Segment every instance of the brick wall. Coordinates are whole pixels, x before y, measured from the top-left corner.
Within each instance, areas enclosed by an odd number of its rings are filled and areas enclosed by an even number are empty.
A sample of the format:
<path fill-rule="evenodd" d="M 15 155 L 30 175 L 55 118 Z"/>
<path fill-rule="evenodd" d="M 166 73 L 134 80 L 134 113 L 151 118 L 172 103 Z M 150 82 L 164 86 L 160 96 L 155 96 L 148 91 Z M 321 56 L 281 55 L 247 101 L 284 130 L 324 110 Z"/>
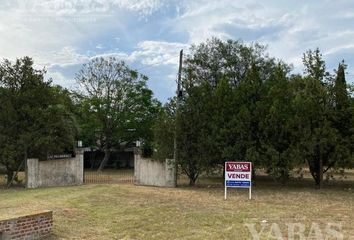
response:
<path fill-rule="evenodd" d="M 0 240 L 10 240 L 17 239 L 15 240 L 30 239 L 44 239 L 50 235 L 53 226 L 52 211 L 46 211 L 40 213 L 32 214 L 9 219 L 0 220 Z"/>

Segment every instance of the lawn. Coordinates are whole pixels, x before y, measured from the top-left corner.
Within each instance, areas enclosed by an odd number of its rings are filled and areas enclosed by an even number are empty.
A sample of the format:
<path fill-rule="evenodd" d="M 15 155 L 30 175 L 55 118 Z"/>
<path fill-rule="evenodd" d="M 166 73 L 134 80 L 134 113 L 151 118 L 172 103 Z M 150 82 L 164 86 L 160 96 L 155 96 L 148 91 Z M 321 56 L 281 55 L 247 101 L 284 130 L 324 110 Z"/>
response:
<path fill-rule="evenodd" d="M 325 238 L 326 228 L 330 222 L 336 224 L 334 229 L 340 231 L 347 240 L 354 235 L 354 227 L 352 223 L 354 216 L 354 193 L 352 188 L 353 182 L 349 181 L 331 185 L 321 190 L 315 190 L 310 180 L 293 181 L 286 187 L 276 184 L 267 178 L 260 177 L 253 188 L 253 200 L 247 200 L 247 191 L 241 190 L 234 190 L 230 191 L 228 200 L 223 200 L 223 187 L 219 184 L 209 184 L 194 188 L 183 186 L 175 189 L 137 186 L 130 184 L 87 185 L 75 187 L 61 187 L 30 190 L 18 189 L 0 190 L 0 217 L 12 216 L 46 209 L 54 211 L 54 226 L 52 239 L 202 239 L 251 239 L 249 228 L 244 224 L 253 224 L 255 230 L 259 231 L 262 225 L 264 229 L 261 239 L 271 239 L 270 234 L 275 235 L 277 231 L 274 224 L 279 227 L 283 238 L 287 239 L 287 224 L 302 224 L 305 228 L 304 233 L 306 237 L 319 231 Z"/>

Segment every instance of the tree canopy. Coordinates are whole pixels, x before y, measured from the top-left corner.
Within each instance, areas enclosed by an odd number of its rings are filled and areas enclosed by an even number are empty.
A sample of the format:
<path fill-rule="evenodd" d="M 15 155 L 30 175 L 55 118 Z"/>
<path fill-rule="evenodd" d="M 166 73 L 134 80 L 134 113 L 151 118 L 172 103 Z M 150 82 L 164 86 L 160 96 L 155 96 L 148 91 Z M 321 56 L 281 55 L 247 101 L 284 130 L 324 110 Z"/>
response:
<path fill-rule="evenodd" d="M 75 120 L 72 113 L 69 108 L 71 101 L 67 91 L 57 86 L 52 86 L 51 81 L 44 80 L 45 70 L 36 70 L 33 66 L 33 60 L 27 56 L 14 62 L 5 59 L 0 65 L 0 163 L 7 168 L 8 181 L 11 181 L 14 171 L 25 165 L 24 162 L 28 157 L 33 157 L 45 159 L 50 155 L 65 150 L 72 150 L 76 133 L 76 127 Z"/>
<path fill-rule="evenodd" d="M 262 169 L 277 181 L 285 183 L 296 170 L 308 169 L 318 187 L 322 187 L 326 173 L 354 167 L 354 88 L 347 83 L 345 61 L 339 62 L 337 70 L 330 72 L 319 49 L 309 50 L 303 54 L 303 74 L 291 74 L 291 65 L 269 56 L 266 47 L 259 44 L 213 38 L 191 47 L 183 63 L 182 86 L 182 95 L 172 98 L 163 106 L 154 97 L 147 85 L 148 78 L 127 66 L 125 62 L 113 57 L 105 58 L 96 58 L 83 65 L 76 78 L 80 91 L 72 92 L 52 84 L 51 80 L 45 80 L 45 70 L 35 70 L 32 58 L 25 57 L 12 62 L 6 59 L 0 63 L 0 164 L 6 167 L 9 182 L 13 177 L 13 172 L 23 167 L 24 160 L 32 156 L 44 159 L 53 154 L 73 148 L 75 140 L 83 140 L 84 145 L 105 152 L 98 170 L 104 169 L 112 151 L 125 147 L 138 140 L 142 142 L 143 148 L 156 159 L 173 158 L 175 149 L 178 153 L 176 161 L 182 172 L 188 176 L 191 185 L 195 184 L 201 174 L 214 170 L 220 170 L 226 161 L 249 161 L 253 163 L 254 177 L 257 170 Z"/>
<path fill-rule="evenodd" d="M 86 144 L 98 147 L 100 150 L 104 151 L 105 155 L 98 170 L 102 170 L 109 159 L 111 152 L 113 148 L 119 149 L 122 143 L 126 143 L 142 139 L 147 146 L 152 140 L 152 127 L 154 119 L 160 105 L 158 101 L 153 98 L 153 94 L 146 84 L 148 78 L 134 70 L 130 69 L 124 62 L 112 57 L 113 58 L 97 58 L 84 65 L 75 78 L 80 85 L 82 90 L 79 98 L 82 133 L 82 137 L 86 140 Z"/>
<path fill-rule="evenodd" d="M 192 46 L 189 54 L 184 62 L 183 85 L 183 95 L 180 108 L 180 115 L 176 117 L 178 148 L 178 163 L 189 178 L 192 186 L 201 173 L 222 166 L 225 161 L 251 161 L 254 166 L 253 170 L 264 169 L 276 180 L 284 183 L 291 177 L 293 170 L 308 167 L 318 187 L 322 186 L 324 173 L 340 168 L 351 167 L 353 162 L 353 99 L 345 80 L 345 63 L 341 62 L 336 72 L 331 74 L 327 71 L 325 63 L 319 49 L 307 51 L 303 57 L 304 75 L 290 75 L 291 67 L 282 61 L 269 57 L 264 46 L 257 44 L 246 44 L 241 41 L 224 41 L 214 38 L 201 44 Z M 154 139 L 161 142 L 171 141 L 171 139 Z"/>

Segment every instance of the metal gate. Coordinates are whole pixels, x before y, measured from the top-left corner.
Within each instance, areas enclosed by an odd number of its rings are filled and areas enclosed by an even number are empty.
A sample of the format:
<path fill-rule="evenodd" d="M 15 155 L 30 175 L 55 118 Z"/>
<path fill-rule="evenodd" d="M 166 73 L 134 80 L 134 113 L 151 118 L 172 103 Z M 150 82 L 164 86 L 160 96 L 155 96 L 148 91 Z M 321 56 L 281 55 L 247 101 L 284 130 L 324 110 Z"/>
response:
<path fill-rule="evenodd" d="M 134 183 L 134 169 L 104 169 L 103 171 L 91 170 L 85 170 L 84 173 L 84 183 L 87 184 L 97 184 L 102 183 L 106 184 L 113 183 Z"/>
<path fill-rule="evenodd" d="M 89 152 L 85 152 L 84 157 L 84 184 L 96 184 L 127 183 L 134 183 L 134 151 L 112 152 L 109 160 L 105 167 L 102 171 L 98 171 L 98 168 L 103 157 L 103 153 L 96 151 Z"/>

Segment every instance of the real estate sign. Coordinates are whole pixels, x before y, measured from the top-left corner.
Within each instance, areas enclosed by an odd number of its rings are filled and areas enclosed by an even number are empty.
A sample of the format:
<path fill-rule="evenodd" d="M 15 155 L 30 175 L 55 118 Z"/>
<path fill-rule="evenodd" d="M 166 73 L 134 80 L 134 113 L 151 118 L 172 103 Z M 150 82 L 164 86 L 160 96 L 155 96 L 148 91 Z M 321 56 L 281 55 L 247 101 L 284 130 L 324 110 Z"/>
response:
<path fill-rule="evenodd" d="M 252 184 L 251 180 L 252 176 L 252 163 L 250 162 L 225 162 L 225 200 L 227 197 L 227 188 L 248 188 L 249 190 L 249 199 L 251 199 L 251 190 Z"/>

